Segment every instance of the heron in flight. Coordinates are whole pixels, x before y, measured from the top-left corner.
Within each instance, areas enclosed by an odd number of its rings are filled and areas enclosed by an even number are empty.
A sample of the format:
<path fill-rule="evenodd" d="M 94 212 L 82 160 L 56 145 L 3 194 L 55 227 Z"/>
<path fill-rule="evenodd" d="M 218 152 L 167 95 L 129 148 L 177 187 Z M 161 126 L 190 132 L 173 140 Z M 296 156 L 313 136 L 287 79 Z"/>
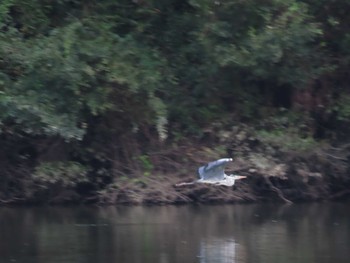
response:
<path fill-rule="evenodd" d="M 180 183 L 175 185 L 177 186 L 188 185 L 196 183 L 204 183 L 217 185 L 232 186 L 234 185 L 236 180 L 238 180 L 246 178 L 246 176 L 241 176 L 232 174 L 230 175 L 225 174 L 225 167 L 228 163 L 233 161 L 233 159 L 231 158 L 223 158 L 209 163 L 203 166 L 199 167 L 198 171 L 199 177 L 199 179 L 195 181 L 187 183 Z"/>

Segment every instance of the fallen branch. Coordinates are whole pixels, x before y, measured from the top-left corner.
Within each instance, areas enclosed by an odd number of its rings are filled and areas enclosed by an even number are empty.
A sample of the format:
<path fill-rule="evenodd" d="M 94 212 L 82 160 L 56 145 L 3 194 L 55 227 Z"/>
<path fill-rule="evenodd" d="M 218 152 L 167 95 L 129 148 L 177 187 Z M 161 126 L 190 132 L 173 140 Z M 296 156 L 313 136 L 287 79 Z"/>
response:
<path fill-rule="evenodd" d="M 187 185 L 193 185 L 197 182 L 195 181 L 191 181 L 193 182 L 184 182 L 176 184 L 175 183 L 175 187 L 179 187 Z"/>
<path fill-rule="evenodd" d="M 13 197 L 13 198 L 5 200 L 4 199 L 0 199 L 0 203 L 5 204 L 16 203 L 14 202 L 25 200 L 24 198 Z"/>
<path fill-rule="evenodd" d="M 269 178 L 264 176 L 264 178 L 266 182 L 270 187 L 271 189 L 277 193 L 277 194 L 285 203 L 292 204 L 293 202 L 286 198 L 284 196 L 281 190 L 273 185 Z"/>
<path fill-rule="evenodd" d="M 324 155 L 332 158 L 335 159 L 343 161 L 347 161 L 347 158 L 345 158 L 337 156 L 327 153 L 323 153 Z"/>
<path fill-rule="evenodd" d="M 335 199 L 340 198 L 349 194 L 350 194 L 350 189 L 346 189 L 348 190 L 344 190 L 335 194 L 332 195 L 328 198 L 332 199 Z"/>

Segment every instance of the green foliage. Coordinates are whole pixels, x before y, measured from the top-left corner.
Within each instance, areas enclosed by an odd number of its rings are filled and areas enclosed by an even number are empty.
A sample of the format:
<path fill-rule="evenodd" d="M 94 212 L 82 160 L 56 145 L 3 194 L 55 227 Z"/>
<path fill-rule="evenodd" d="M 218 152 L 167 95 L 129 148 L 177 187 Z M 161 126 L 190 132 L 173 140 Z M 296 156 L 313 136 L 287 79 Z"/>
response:
<path fill-rule="evenodd" d="M 336 105 L 331 108 L 331 110 L 336 112 L 337 114 L 337 119 L 340 121 L 350 121 L 350 96 L 348 95 L 344 95 L 337 101 Z"/>
<path fill-rule="evenodd" d="M 83 128 L 78 126 L 79 111 L 84 107 L 84 104 L 89 104 L 89 100 L 79 96 L 79 94 L 86 86 L 84 70 L 86 70 L 87 65 L 77 60 L 72 56 L 67 57 L 63 54 L 68 50 L 63 48 L 61 37 L 54 33 L 47 37 L 41 37 L 35 40 L 23 41 L 20 34 L 13 37 L 10 43 L 6 37 L 1 39 L 2 44 L 1 53 L 3 60 L 7 61 L 4 70 L 7 74 L 7 82 L 3 89 L 1 100 L 4 114 L 1 118 L 15 120 L 18 125 L 24 128 L 27 133 L 32 134 L 45 134 L 52 135 L 59 134 L 68 139 L 73 138 L 81 138 L 83 134 Z M 11 79 L 12 74 L 16 74 L 16 79 Z M 69 27 L 63 30 L 70 32 L 71 28 Z"/>
<path fill-rule="evenodd" d="M 74 162 L 45 162 L 36 167 L 35 171 L 33 174 L 33 178 L 34 182 L 42 188 L 49 188 L 55 185 L 59 185 L 61 187 L 67 188 L 71 188 L 76 186 L 80 183 L 88 182 L 87 174 L 89 169 L 78 163 Z"/>
<path fill-rule="evenodd" d="M 6 34 L 0 39 L 1 45 L 0 54 L 7 63 L 3 65 L 2 83 L 3 88 L 0 100 L 3 114 L 2 119 L 10 118 L 14 120 L 30 134 L 42 134 L 53 135 L 58 134 L 68 139 L 81 139 L 85 131 L 84 113 L 87 108 L 91 114 L 97 115 L 109 109 L 124 111 L 124 105 L 119 105 L 118 101 L 110 101 L 111 96 L 124 97 L 134 93 L 145 93 L 150 99 L 150 111 L 154 111 L 158 119 L 165 116 L 166 112 L 161 102 L 153 103 L 158 98 L 154 95 L 162 78 L 160 74 L 161 60 L 157 56 L 156 52 L 141 46 L 131 37 L 121 38 L 109 31 L 109 26 L 103 23 L 96 25 L 87 19 L 83 21 L 75 21 L 64 27 L 53 30 L 49 36 L 43 36 L 33 40 L 23 41 L 20 34 L 15 34 L 9 42 Z M 15 79 L 11 80 L 13 74 L 17 75 Z M 160 126 L 160 130 L 165 128 Z"/>
<path fill-rule="evenodd" d="M 138 155 L 138 160 L 139 160 L 142 166 L 144 172 L 143 173 L 144 176 L 150 176 L 153 169 L 154 168 L 152 163 L 151 160 L 150 160 L 148 155 L 140 155 L 139 157 Z"/>
<path fill-rule="evenodd" d="M 278 85 L 285 84 L 290 84 L 297 86 L 308 81 L 318 75 L 323 68 L 317 64 L 319 56 L 316 41 L 323 33 L 320 27 L 312 18 L 308 13 L 308 9 L 306 5 L 302 3 L 294 1 L 269 1 L 269 7 L 266 3 L 262 3 L 254 8 L 247 3 L 245 8 L 251 8 L 255 19 L 260 24 L 254 24 L 254 20 L 250 23 L 244 24 L 244 34 L 239 38 L 231 34 L 219 34 L 225 36 L 223 42 L 221 39 L 217 40 L 213 47 L 219 63 L 223 66 L 232 66 L 246 69 L 260 79 L 275 79 Z M 226 31 L 230 33 L 230 25 L 226 24 Z M 236 7 L 233 5 L 228 7 L 228 11 Z"/>
<path fill-rule="evenodd" d="M 314 149 L 318 144 L 314 139 L 310 136 L 305 137 L 297 133 L 298 132 L 291 128 L 286 129 L 266 130 L 261 130 L 257 131 L 258 138 L 266 143 L 271 144 L 271 146 L 277 147 L 283 150 L 300 152 L 307 151 Z"/>
<path fill-rule="evenodd" d="M 28 133 L 51 136 L 57 134 L 68 139 L 82 139 L 88 128 L 90 115 L 99 116 L 111 111 L 118 115 L 126 115 L 132 127 L 140 127 L 144 125 L 154 125 L 161 139 L 166 140 L 169 126 L 178 127 L 187 132 L 195 132 L 224 113 L 235 104 L 245 107 L 245 115 L 250 115 L 260 103 L 255 103 L 257 82 L 266 80 L 278 87 L 286 83 L 295 88 L 310 82 L 329 69 L 322 59 L 324 54 L 318 42 L 323 36 L 323 28 L 310 13 L 310 6 L 302 2 L 293 0 L 283 1 L 276 0 L 262 1 L 148 1 L 144 3 L 133 1 L 62 1 L 52 2 L 41 0 L 7 1 L 1 3 L 0 10 L 10 18 L 0 40 L 2 95 L 0 102 L 2 109 L 1 119 L 14 121 Z M 328 19 L 334 27 L 339 18 L 329 15 Z M 249 102 L 241 96 L 248 97 Z"/>
<path fill-rule="evenodd" d="M 3 0 L 0 4 L 0 28 L 3 27 L 4 23 L 9 19 L 9 15 L 8 15 L 10 7 L 12 6 L 15 0 Z"/>
<path fill-rule="evenodd" d="M 260 125 L 261 125 L 260 129 L 256 130 L 256 134 L 258 138 L 264 142 L 273 146 L 288 151 L 294 151 L 299 152 L 308 151 L 313 149 L 320 145 L 320 142 L 317 142 L 313 137 L 313 132 L 310 124 L 311 120 L 306 116 L 300 113 L 296 112 L 292 112 L 285 109 L 281 109 L 276 113 L 270 117 L 261 121 Z"/>

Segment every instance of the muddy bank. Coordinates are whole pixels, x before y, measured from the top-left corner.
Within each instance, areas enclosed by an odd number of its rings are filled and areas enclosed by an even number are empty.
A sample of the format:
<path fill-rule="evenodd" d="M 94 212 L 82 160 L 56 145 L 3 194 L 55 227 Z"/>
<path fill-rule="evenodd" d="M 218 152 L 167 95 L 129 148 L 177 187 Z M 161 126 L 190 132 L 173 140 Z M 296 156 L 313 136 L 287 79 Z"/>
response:
<path fill-rule="evenodd" d="M 117 179 L 114 185 L 97 195 L 96 202 L 103 204 L 162 204 L 203 203 L 228 203 L 273 201 L 289 203 L 306 201 L 337 200 L 348 198 L 350 194 L 349 160 L 350 156 L 350 144 L 337 146 L 326 143 L 318 143 L 304 147 L 308 142 L 300 138 L 293 138 L 296 147 L 287 147 L 281 142 L 283 138 L 268 138 L 257 133 L 252 128 L 245 126 L 239 126 L 212 138 L 207 138 L 206 142 L 197 147 L 189 146 L 174 147 L 161 155 L 150 155 L 153 162 L 159 164 L 150 176 L 143 176 L 129 180 Z M 233 163 L 227 166 L 227 173 L 233 173 L 247 176 L 247 179 L 239 181 L 232 187 L 201 184 L 186 185 L 177 188 L 175 184 L 182 182 L 191 182 L 197 178 L 197 168 L 205 163 L 223 157 L 230 157 L 234 159 Z"/>
<path fill-rule="evenodd" d="M 66 187 L 56 184 L 49 188 L 45 188 L 34 191 L 34 195 L 23 195 L 19 198 L 0 198 L 0 204 L 71 204 L 81 203 L 105 205 L 152 205 L 198 203 L 240 203 L 263 202 L 282 202 L 286 203 L 312 201 L 335 200 L 350 199 L 350 144 L 325 141 L 317 141 L 286 130 L 279 132 L 259 130 L 255 127 L 240 124 L 233 127 L 207 130 L 205 136 L 194 142 L 185 141 L 170 145 L 163 144 L 153 148 L 144 155 L 141 163 L 133 174 L 122 174 L 115 176 L 111 182 L 104 185 L 97 189 L 91 188 L 89 184 L 79 184 L 75 187 Z M 178 187 L 175 185 L 185 182 L 194 182 L 197 178 L 197 169 L 206 163 L 224 157 L 232 157 L 234 161 L 226 166 L 226 173 L 246 176 L 247 178 L 239 181 L 232 187 L 202 184 L 197 183 Z"/>

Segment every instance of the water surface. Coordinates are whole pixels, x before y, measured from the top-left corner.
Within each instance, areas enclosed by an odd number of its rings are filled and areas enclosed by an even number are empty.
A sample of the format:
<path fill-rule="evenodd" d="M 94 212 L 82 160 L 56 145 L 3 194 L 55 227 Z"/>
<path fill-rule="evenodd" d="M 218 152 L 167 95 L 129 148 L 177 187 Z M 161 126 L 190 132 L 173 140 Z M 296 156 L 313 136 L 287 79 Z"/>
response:
<path fill-rule="evenodd" d="M 349 262 L 350 254 L 350 213 L 349 204 L 339 203 L 329 203 L 325 204 L 313 204 L 273 205 L 269 204 L 208 206 L 204 205 L 189 206 L 137 207 L 78 207 L 14 208 L 4 207 L 0 208 L 0 263 L 10 262 L 37 263 L 91 263 L 103 262 L 128 263 L 169 263 L 173 262 L 190 263 L 233 263 L 263 262 L 274 263 L 308 263 Z"/>

